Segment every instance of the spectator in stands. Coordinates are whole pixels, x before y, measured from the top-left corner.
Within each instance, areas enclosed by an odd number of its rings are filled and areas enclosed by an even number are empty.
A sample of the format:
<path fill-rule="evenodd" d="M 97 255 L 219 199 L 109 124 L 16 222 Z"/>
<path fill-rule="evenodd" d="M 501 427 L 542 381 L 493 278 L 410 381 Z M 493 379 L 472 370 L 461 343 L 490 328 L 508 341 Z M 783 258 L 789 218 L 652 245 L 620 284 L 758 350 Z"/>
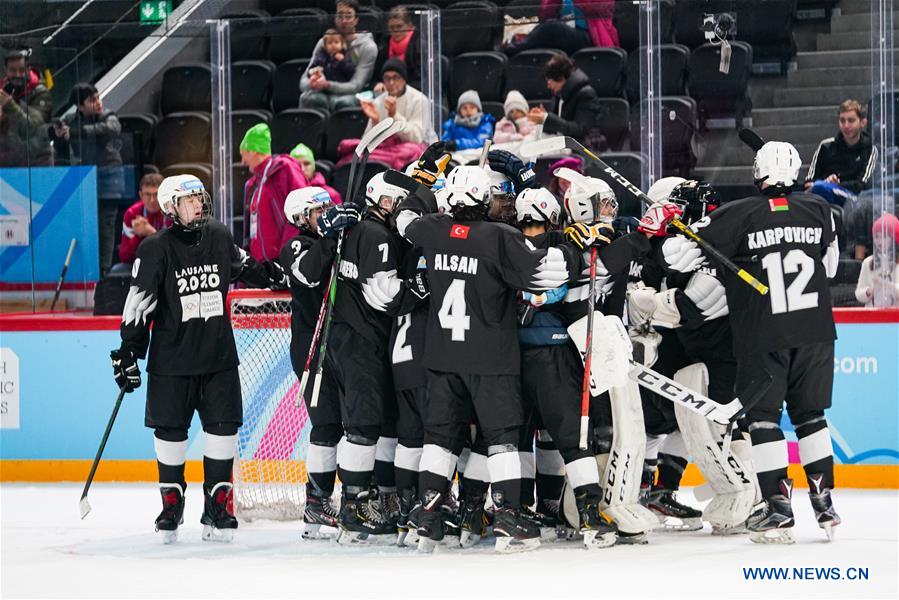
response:
<path fill-rule="evenodd" d="M 547 112 L 543 106 L 533 107 L 528 114 L 528 119 L 535 124 L 542 124 L 544 134 L 557 134 L 573 137 L 589 148 L 600 149 L 601 144 L 599 140 L 601 136 L 598 132 L 597 123 L 600 112 L 597 95 L 586 74 L 575 66 L 573 60 L 563 55 L 556 55 L 547 62 L 544 71 L 547 87 L 553 93 L 553 103 L 551 111 Z"/>
<path fill-rule="evenodd" d="M 277 260 L 283 244 L 298 233 L 297 229 L 287 222 L 283 210 L 285 200 L 289 192 L 309 185 L 298 163 L 288 155 L 271 155 L 271 133 L 268 125 L 259 123 L 248 130 L 239 147 L 242 163 L 250 168 L 252 174 L 244 187 L 244 245 L 255 259 L 261 261 Z"/>
<path fill-rule="evenodd" d="M 874 242 L 874 254 L 865 258 L 862 263 L 855 293 L 857 301 L 871 307 L 899 306 L 899 219 L 894 215 L 887 213 L 875 221 L 872 230 Z"/>
<path fill-rule="evenodd" d="M 322 38 L 322 44 L 316 52 L 309 66 L 310 76 L 322 76 L 326 80 L 333 82 L 345 83 L 351 80 L 355 71 L 355 66 L 348 55 L 346 42 L 341 34 L 335 29 L 327 29 Z"/>
<path fill-rule="evenodd" d="M 849 99 L 840 104 L 838 112 L 839 124 L 839 131 L 836 136 L 822 140 L 811 161 L 805 185 L 805 189 L 824 198 L 829 202 L 843 207 L 846 199 L 853 199 L 858 193 L 871 187 L 874 170 L 877 159 L 877 149 L 873 147 L 870 134 L 865 131 L 867 124 L 867 108 L 855 100 Z"/>
<path fill-rule="evenodd" d="M 339 192 L 327 184 L 324 176 L 316 171 L 315 157 L 311 149 L 303 143 L 299 143 L 291 150 L 290 155 L 299 165 L 309 185 L 323 188 L 328 194 L 334 204 L 338 204 L 342 202 Z"/>
<path fill-rule="evenodd" d="M 493 141 L 497 144 L 533 140 L 537 134 L 537 127 L 527 117 L 529 106 L 523 95 L 518 90 L 510 90 L 507 94 L 504 104 L 504 116 L 496 125 Z"/>
<path fill-rule="evenodd" d="M 300 107 L 334 111 L 359 105 L 355 95 L 363 90 L 369 84 L 377 57 L 378 49 L 370 32 L 357 32 L 359 3 L 355 0 L 339 0 L 336 5 L 335 28 L 344 38 L 349 46 L 349 56 L 355 66 L 355 72 L 350 80 L 345 82 L 332 81 L 326 78 L 323 73 L 318 71 L 312 72 L 312 62 L 302 76 L 300 84 L 301 93 L 300 100 Z M 324 45 L 323 38 L 316 45 L 313 51 L 313 56 L 317 55 Z"/>
<path fill-rule="evenodd" d="M 119 207 L 125 192 L 125 181 L 123 163 L 121 155 L 122 143 L 122 128 L 117 116 L 111 111 L 105 110 L 97 88 L 89 83 L 77 83 L 71 91 L 70 102 L 78 109 L 53 125 L 50 134 L 57 148 L 57 159 L 67 156 L 70 164 L 97 165 L 97 186 L 100 266 L 101 276 L 110 270 L 114 257 L 116 228 L 119 221 Z"/>
<path fill-rule="evenodd" d="M 483 112 L 480 98 L 476 90 L 467 90 L 460 95 L 457 102 L 457 109 L 447 120 L 443 125 L 442 140 L 448 142 L 447 149 L 452 151 L 482 148 L 485 142 L 493 137 L 494 129 L 494 116 Z"/>
<path fill-rule="evenodd" d="M 416 28 L 409 10 L 403 4 L 390 9 L 387 18 L 387 25 L 389 36 L 382 43 L 379 49 L 376 73 L 380 71 L 386 61 L 392 58 L 398 59 L 404 62 L 406 66 L 409 84 L 418 89 L 421 83 L 421 42 L 420 35 Z"/>
<path fill-rule="evenodd" d="M 28 64 L 30 50 L 13 50 L 5 53 L 3 75 L 0 79 L 0 167 L 47 165 L 51 163 L 51 152 L 46 124 L 50 121 L 52 110 L 52 98 L 49 90 L 42 80 L 39 72 Z"/>
<path fill-rule="evenodd" d="M 119 257 L 120 263 L 132 264 L 136 256 L 137 249 L 144 239 L 154 234 L 159 230 L 170 226 L 171 222 L 162 212 L 158 202 L 157 194 L 158 188 L 164 177 L 157 173 L 148 173 L 142 177 L 139 183 L 139 191 L 140 199 L 127 209 L 124 214 L 121 240 L 119 246 Z"/>
<path fill-rule="evenodd" d="M 562 168 L 568 168 L 582 174 L 584 173 L 583 166 L 583 161 L 578 157 L 573 156 L 560 159 L 551 164 L 548 170 L 552 177 L 547 187 L 552 192 L 559 202 L 564 207 L 563 198 L 570 185 L 570 181 L 554 176 L 555 171 Z"/>
<path fill-rule="evenodd" d="M 613 23 L 615 0 L 541 0 L 540 13 L 540 22 L 523 40 L 509 44 L 503 50 L 511 56 L 525 50 L 540 48 L 554 48 L 559 49 L 570 55 L 586 47 L 619 47 L 618 33 Z"/>

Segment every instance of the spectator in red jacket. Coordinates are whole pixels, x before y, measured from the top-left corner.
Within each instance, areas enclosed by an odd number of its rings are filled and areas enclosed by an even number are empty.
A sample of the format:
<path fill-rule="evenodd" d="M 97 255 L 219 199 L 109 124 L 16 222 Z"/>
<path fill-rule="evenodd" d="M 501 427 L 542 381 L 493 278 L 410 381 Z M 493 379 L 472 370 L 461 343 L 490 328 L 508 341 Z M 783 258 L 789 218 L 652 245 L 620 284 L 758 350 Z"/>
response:
<path fill-rule="evenodd" d="M 308 183 L 298 163 L 288 155 L 271 155 L 271 133 L 268 125 L 259 123 L 248 130 L 239 146 L 242 164 L 250 168 L 252 174 L 244 189 L 244 243 L 253 258 L 260 261 L 278 260 L 282 245 L 300 232 L 286 220 L 283 210 L 286 197 L 293 190 L 306 187 Z"/>
<path fill-rule="evenodd" d="M 323 188 L 328 194 L 334 204 L 338 204 L 342 202 L 342 198 L 337 190 L 327 184 L 324 176 L 320 173 L 316 171 L 316 166 L 314 154 L 310 148 L 303 143 L 299 143 L 291 150 L 290 155 L 299 165 L 309 185 Z"/>
<path fill-rule="evenodd" d="M 540 22 L 528 35 L 525 39 L 511 44 L 503 50 L 511 56 L 525 50 L 540 48 L 554 48 L 562 50 L 570 55 L 581 49 L 588 47 L 620 47 L 617 29 L 613 23 L 615 0 L 540 0 Z"/>
<path fill-rule="evenodd" d="M 121 263 L 133 263 L 136 256 L 137 249 L 143 240 L 158 231 L 171 225 L 170 220 L 166 218 L 158 203 L 157 196 L 158 188 L 164 177 L 157 173 L 149 173 L 140 179 L 139 190 L 140 200 L 128 208 L 124 214 L 121 240 L 119 247 L 119 259 Z"/>

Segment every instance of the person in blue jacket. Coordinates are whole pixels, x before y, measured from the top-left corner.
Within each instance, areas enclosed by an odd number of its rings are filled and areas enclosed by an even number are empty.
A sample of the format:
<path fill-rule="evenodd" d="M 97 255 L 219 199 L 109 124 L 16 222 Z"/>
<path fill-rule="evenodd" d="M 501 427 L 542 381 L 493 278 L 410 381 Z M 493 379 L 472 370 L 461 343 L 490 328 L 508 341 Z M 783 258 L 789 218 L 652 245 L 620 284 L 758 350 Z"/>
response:
<path fill-rule="evenodd" d="M 451 114 L 443 126 L 442 140 L 449 143 L 448 149 L 452 151 L 481 148 L 486 140 L 491 139 L 494 133 L 494 126 L 495 120 L 492 114 L 483 114 L 481 101 L 476 90 L 467 90 L 459 96 L 456 112 Z"/>

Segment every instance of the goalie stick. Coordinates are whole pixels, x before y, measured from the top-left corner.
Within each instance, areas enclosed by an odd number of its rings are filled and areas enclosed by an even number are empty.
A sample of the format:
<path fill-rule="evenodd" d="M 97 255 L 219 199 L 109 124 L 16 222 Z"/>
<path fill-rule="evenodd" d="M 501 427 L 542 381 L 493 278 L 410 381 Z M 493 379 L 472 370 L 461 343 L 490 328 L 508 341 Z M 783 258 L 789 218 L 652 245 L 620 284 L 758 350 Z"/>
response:
<path fill-rule="evenodd" d="M 652 200 L 637 187 L 588 149 L 572 138 L 567 136 L 556 136 L 539 140 L 523 143 L 519 151 L 522 156 L 529 157 L 534 157 L 546 154 L 557 153 L 565 149 L 569 149 L 591 160 L 601 167 L 606 174 L 612 178 L 645 204 L 652 205 Z M 763 295 L 767 294 L 768 287 L 745 270 L 740 267 L 703 239 L 676 217 L 671 223 L 676 229 L 698 245 L 710 256 L 726 268 L 734 273 L 759 293 Z"/>
<path fill-rule="evenodd" d="M 305 390 L 305 386 L 308 381 L 312 359 L 317 346 L 319 352 L 310 406 L 317 407 L 323 368 L 332 318 L 334 302 L 336 298 L 337 276 L 341 260 L 341 253 L 345 230 L 341 230 L 338 236 L 335 259 L 332 266 L 329 282 L 316 325 L 301 383 L 301 393 Z M 347 188 L 350 194 L 347 199 L 348 204 L 356 204 L 356 195 L 360 187 L 357 181 L 359 166 L 363 172 L 371 152 L 382 142 L 402 129 L 403 125 L 388 117 L 376 124 L 361 138 L 352 158 Z"/>

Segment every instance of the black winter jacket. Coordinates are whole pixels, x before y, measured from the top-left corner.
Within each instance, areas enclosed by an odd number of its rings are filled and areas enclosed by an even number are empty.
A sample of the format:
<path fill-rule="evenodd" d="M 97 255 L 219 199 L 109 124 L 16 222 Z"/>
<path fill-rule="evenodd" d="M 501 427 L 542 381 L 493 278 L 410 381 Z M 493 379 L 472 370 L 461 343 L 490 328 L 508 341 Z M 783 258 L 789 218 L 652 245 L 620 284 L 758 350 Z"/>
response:
<path fill-rule="evenodd" d="M 597 102 L 597 95 L 585 73 L 579 69 L 575 69 L 567 80 L 560 93 L 554 99 L 551 112 L 547 116 L 544 126 L 545 133 L 569 136 L 583 142 L 592 128 L 596 127 L 599 114 Z"/>
<path fill-rule="evenodd" d="M 877 159 L 877 150 L 873 147 L 870 135 L 863 130 L 859 142 L 850 147 L 846 143 L 841 133 L 833 137 L 822 140 L 811 161 L 806 181 L 811 182 L 824 179 L 832 174 L 836 174 L 840 180 L 839 185 L 856 194 L 871 187 L 871 181 Z"/>

